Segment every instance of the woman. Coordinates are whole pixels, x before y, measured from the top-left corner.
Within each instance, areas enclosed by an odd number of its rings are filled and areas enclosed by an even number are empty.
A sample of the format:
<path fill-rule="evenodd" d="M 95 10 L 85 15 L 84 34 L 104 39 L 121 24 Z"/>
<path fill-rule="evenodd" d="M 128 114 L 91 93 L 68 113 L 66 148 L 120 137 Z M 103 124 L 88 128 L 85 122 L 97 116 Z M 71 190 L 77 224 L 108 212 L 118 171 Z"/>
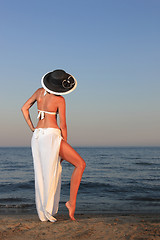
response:
<path fill-rule="evenodd" d="M 35 188 L 36 206 L 39 217 L 41 221 L 49 221 L 53 222 L 57 220 L 52 216 L 57 213 L 60 199 L 61 175 L 62 168 L 61 163 L 63 159 L 75 166 L 71 179 L 70 188 L 70 200 L 65 204 L 68 209 L 71 220 L 75 220 L 74 216 L 77 194 L 83 173 L 86 165 L 84 160 L 81 157 L 67 142 L 66 110 L 65 100 L 61 95 L 67 94 L 73 91 L 77 85 L 76 79 L 71 75 L 62 70 L 55 70 L 44 75 L 41 80 L 42 88 L 38 89 L 28 100 L 23 106 L 21 110 L 28 125 L 33 132 L 32 143 L 31 141 L 35 175 Z M 29 110 L 36 101 L 37 103 L 39 120 L 36 128 L 34 127 L 30 117 Z M 60 129 L 57 123 L 57 114 L 59 114 L 60 124 Z"/>

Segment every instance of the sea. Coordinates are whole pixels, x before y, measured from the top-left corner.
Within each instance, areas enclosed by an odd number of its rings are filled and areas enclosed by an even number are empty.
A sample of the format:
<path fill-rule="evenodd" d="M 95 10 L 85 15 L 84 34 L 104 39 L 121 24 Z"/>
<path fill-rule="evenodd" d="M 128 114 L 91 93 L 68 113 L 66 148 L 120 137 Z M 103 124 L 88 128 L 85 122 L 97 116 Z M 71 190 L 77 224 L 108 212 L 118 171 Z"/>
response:
<path fill-rule="evenodd" d="M 83 157 L 86 162 L 86 168 L 84 172 L 78 193 L 76 211 L 77 214 L 108 214 L 112 213 L 127 214 L 140 214 L 145 213 L 149 214 L 160 213 L 160 147 L 75 147 L 75 150 Z M 0 151 L 0 213 L 4 214 L 9 212 L 16 213 L 36 213 L 34 183 L 34 174 L 31 148 L 27 147 L 8 147 L 2 148 L 1 146 Z M 63 214 L 68 213 L 64 203 L 69 200 L 69 196 L 70 180 L 74 167 L 65 161 L 62 162 L 62 175 L 61 196 L 59 206 L 59 214 Z"/>

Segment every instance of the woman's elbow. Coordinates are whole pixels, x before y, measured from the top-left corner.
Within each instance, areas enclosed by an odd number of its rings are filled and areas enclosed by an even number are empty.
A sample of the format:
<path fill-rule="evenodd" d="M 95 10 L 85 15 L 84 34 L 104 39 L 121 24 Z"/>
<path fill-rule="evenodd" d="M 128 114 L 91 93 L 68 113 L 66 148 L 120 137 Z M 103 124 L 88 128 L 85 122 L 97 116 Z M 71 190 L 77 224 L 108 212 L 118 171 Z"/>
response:
<path fill-rule="evenodd" d="M 27 109 L 24 104 L 21 108 L 22 113 L 26 112 Z"/>
<path fill-rule="evenodd" d="M 22 114 L 24 111 L 24 106 L 22 106 L 21 108 Z"/>

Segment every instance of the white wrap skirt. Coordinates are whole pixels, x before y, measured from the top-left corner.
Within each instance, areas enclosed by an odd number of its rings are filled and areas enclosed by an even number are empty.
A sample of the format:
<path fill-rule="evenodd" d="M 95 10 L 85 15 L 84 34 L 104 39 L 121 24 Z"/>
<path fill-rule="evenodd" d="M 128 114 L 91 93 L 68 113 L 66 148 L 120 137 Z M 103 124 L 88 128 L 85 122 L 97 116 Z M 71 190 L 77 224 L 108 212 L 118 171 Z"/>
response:
<path fill-rule="evenodd" d="M 54 128 L 39 128 L 34 130 L 31 143 L 33 159 L 34 166 L 35 180 L 35 195 L 36 207 L 39 218 L 42 221 L 48 221 L 55 222 L 57 219 L 52 216 L 58 212 L 60 196 L 61 182 L 61 177 L 62 167 L 60 161 L 61 159 L 59 155 L 60 146 L 62 138 L 60 129 Z"/>

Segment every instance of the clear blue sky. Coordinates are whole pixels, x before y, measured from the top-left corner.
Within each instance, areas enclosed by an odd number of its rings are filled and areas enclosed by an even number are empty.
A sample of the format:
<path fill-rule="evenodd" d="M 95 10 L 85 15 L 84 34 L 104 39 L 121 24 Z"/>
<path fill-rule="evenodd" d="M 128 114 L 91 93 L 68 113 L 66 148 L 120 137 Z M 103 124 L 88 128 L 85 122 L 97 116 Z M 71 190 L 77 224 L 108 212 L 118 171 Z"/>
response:
<path fill-rule="evenodd" d="M 26 1 L 18 0 L 1 0 L 0 5 L 0 57 L 1 105 L 0 146 L 30 146 L 31 133 L 23 118 L 20 110 L 22 105 L 33 93 L 37 88 L 41 87 L 40 82 L 42 76 L 49 71 L 60 68 L 74 75 L 78 82 L 77 90 L 66 96 L 67 108 L 67 117 L 69 141 L 71 145 L 88 146 L 128 146 L 132 145 L 141 146 L 147 145 L 152 146 L 160 144 L 160 20 L 160 0 L 83 0 L 79 1 L 67 0 L 45 0 L 30 0 Z M 33 122 L 36 123 L 36 106 L 31 111 Z"/>

